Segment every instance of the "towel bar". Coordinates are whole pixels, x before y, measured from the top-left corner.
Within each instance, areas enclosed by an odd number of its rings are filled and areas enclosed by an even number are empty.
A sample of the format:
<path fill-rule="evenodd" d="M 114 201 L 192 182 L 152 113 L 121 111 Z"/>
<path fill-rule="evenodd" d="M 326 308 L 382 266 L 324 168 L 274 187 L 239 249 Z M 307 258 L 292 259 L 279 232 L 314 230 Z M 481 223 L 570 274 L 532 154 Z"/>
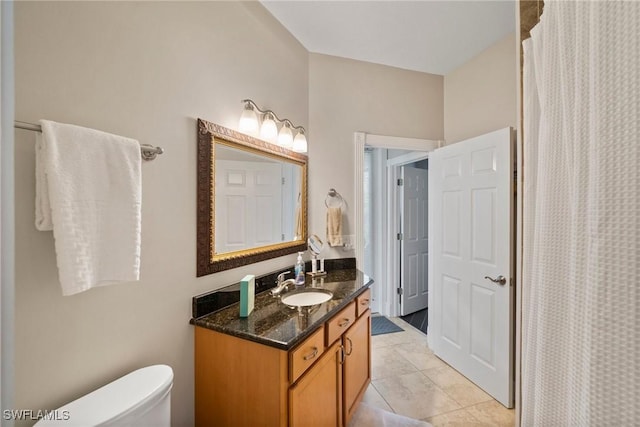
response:
<path fill-rule="evenodd" d="M 328 201 L 329 199 L 330 198 L 335 198 L 339 199 L 339 201 L 340 205 L 337 207 L 345 207 L 346 203 L 340 193 L 337 192 L 334 188 L 330 188 L 328 192 L 327 196 L 325 199 L 325 205 L 328 209 L 329 205 Z"/>
<path fill-rule="evenodd" d="M 159 154 L 163 154 L 164 150 L 160 147 L 156 147 L 149 144 L 140 144 L 141 154 L 142 159 L 149 161 L 155 159 Z M 16 121 L 14 123 L 14 127 L 20 129 L 34 131 L 38 132 L 42 132 L 41 126 L 36 124 L 26 122 Z"/>

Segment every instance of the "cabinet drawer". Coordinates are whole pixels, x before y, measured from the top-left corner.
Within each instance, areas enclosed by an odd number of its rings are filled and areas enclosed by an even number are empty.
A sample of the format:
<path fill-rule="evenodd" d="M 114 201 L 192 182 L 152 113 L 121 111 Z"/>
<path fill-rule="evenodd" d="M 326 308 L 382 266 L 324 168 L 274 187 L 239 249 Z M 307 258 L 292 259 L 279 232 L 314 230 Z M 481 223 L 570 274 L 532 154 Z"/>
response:
<path fill-rule="evenodd" d="M 362 315 L 370 306 L 371 298 L 371 291 L 372 290 L 368 289 L 366 291 L 356 298 L 356 309 L 357 313 L 356 313 L 358 317 Z"/>
<path fill-rule="evenodd" d="M 345 332 L 354 322 L 356 318 L 356 303 L 353 301 L 330 320 L 327 322 L 326 345 L 329 346 Z"/>
<path fill-rule="evenodd" d="M 290 365 L 289 376 L 290 382 L 294 383 L 314 362 L 320 358 L 324 351 L 324 335 L 325 327 L 321 325 L 321 327 L 289 353 L 289 367 Z"/>
<path fill-rule="evenodd" d="M 308 426 L 342 427 L 342 363 L 342 354 L 340 342 L 336 342 L 333 346 L 329 347 L 319 359 L 289 390 L 289 427 Z"/>

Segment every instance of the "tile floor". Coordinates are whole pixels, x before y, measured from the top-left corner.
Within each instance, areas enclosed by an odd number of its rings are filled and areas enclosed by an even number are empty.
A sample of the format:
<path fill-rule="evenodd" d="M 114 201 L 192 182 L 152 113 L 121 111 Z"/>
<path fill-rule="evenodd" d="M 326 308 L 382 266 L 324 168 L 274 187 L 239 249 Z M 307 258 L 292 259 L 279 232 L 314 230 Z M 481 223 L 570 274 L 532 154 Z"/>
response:
<path fill-rule="evenodd" d="M 405 331 L 375 336 L 372 337 L 372 381 L 364 396 L 363 401 L 371 405 L 409 417 L 426 421 L 435 426 L 514 426 L 514 410 L 508 410 L 452 368 L 436 357 L 428 347 L 425 335 L 397 317 L 389 319 L 402 327 Z"/>

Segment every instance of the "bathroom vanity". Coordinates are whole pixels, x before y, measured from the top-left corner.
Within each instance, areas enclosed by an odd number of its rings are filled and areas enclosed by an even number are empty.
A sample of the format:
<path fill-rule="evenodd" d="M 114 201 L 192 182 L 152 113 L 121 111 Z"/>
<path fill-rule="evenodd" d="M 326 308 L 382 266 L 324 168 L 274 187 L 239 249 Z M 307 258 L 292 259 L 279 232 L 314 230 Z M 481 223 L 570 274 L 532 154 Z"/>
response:
<path fill-rule="evenodd" d="M 253 426 L 257 425 L 284 426 L 316 425 L 321 426 L 346 426 L 354 413 L 370 381 L 370 286 L 374 281 L 354 268 L 332 271 L 323 279 L 313 281 L 308 277 L 306 286 L 326 289 L 334 293 L 331 300 L 313 307 L 291 308 L 266 291 L 256 295 L 254 311 L 246 318 L 239 318 L 238 304 L 192 319 L 195 328 L 195 414 L 197 426 Z"/>

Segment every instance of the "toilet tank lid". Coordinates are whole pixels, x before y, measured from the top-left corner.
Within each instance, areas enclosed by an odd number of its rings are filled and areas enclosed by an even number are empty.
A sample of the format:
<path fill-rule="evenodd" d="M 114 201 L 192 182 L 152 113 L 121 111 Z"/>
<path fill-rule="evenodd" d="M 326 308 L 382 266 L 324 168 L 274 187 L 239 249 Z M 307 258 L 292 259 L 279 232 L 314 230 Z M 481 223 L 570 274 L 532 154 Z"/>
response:
<path fill-rule="evenodd" d="M 158 402 L 170 391 L 173 380 L 173 372 L 170 366 L 164 365 L 153 365 L 132 372 L 104 386 L 61 407 L 51 413 L 55 419 L 44 419 L 35 424 L 39 427 L 48 426 L 98 426 L 105 423 L 110 423 L 127 416 L 135 411 L 144 412 Z M 65 410 L 68 417 L 65 421 Z"/>

